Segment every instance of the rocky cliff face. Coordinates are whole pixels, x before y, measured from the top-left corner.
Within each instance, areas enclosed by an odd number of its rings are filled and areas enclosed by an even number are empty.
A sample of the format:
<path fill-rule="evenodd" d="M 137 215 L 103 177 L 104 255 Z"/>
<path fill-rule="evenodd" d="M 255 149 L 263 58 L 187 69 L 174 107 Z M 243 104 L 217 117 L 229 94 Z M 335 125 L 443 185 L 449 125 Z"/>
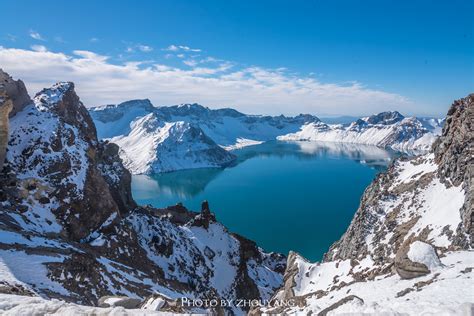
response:
<path fill-rule="evenodd" d="M 390 231 L 397 230 L 392 236 L 387 247 L 380 245 L 376 251 L 380 251 L 380 258 L 387 258 L 391 254 L 395 254 L 398 248 L 413 231 L 413 227 L 420 226 L 415 235 L 424 239 L 445 237 L 444 246 L 453 248 L 459 246 L 468 250 L 471 238 L 464 234 L 472 229 L 472 189 L 471 185 L 473 162 L 473 119 L 474 104 L 472 95 L 454 102 L 449 111 L 443 133 L 433 146 L 433 153 L 415 158 L 396 161 L 387 172 L 379 175 L 376 179 L 367 189 L 361 201 L 361 205 L 347 231 L 340 241 L 333 245 L 326 256 L 328 260 L 336 258 L 343 259 L 365 256 L 370 246 L 365 242 L 368 236 L 372 234 L 378 244 Z M 453 221 L 452 225 L 447 222 L 439 222 L 441 230 L 437 236 L 434 232 L 433 222 L 436 218 L 427 218 L 422 226 L 416 225 L 426 217 L 421 210 L 430 210 L 429 199 L 435 198 L 430 191 L 435 191 L 435 187 L 444 194 L 451 193 L 454 200 L 448 201 L 442 198 L 438 201 L 452 212 L 453 218 L 463 217 L 463 222 Z M 407 216 L 404 220 L 399 217 L 404 211 L 408 211 Z M 428 215 L 434 217 L 440 214 L 435 213 Z M 375 227 L 379 227 L 380 231 L 374 231 Z M 456 208 L 462 205 L 461 212 Z M 457 201 L 455 205 L 448 204 Z M 411 203 L 407 204 L 408 199 Z"/>
<path fill-rule="evenodd" d="M 455 101 L 448 112 L 445 125 L 442 136 L 437 140 L 433 147 L 435 156 L 435 160 L 439 166 L 438 173 L 440 180 L 448 186 L 457 186 L 462 185 L 466 195 L 465 201 L 461 211 L 462 225 L 459 227 L 460 231 L 456 233 L 460 236 L 463 232 L 469 235 L 470 242 L 466 239 L 462 238 L 458 238 L 461 247 L 465 248 L 474 246 L 474 158 L 474 94 L 471 94 L 465 98 Z M 462 244 L 466 242 L 469 244 Z"/>
<path fill-rule="evenodd" d="M 75 93 L 73 83 L 61 83 L 40 92 L 34 97 L 33 102 L 15 115 L 10 121 L 11 128 L 7 156 L 8 167 L 16 176 L 20 196 L 31 196 L 20 205 L 22 209 L 22 216 L 28 217 L 35 213 L 35 208 L 39 206 L 44 210 L 43 214 L 51 214 L 59 223 L 59 228 L 52 224 L 46 225 L 48 231 L 58 233 L 78 241 L 86 237 L 112 215 L 119 212 L 119 208 L 112 195 L 109 185 L 98 167 L 101 153 L 93 123 L 87 111 Z M 117 167 L 108 166 L 113 175 L 119 178 Z"/>
<path fill-rule="evenodd" d="M 117 144 L 98 141 L 94 123 L 76 94 L 72 83 L 63 82 L 39 92 L 34 99 L 9 120 L 9 140 L 6 152 L 6 161 L 0 177 L 0 293 L 14 293 L 60 299 L 81 304 L 98 304 L 100 296 L 117 295 L 139 298 L 138 303 L 154 293 L 150 300 L 160 297 L 166 304 L 152 304 L 153 308 L 175 311 L 207 311 L 206 307 L 178 306 L 179 298 L 206 299 L 268 298 L 280 285 L 285 263 L 283 255 L 268 254 L 246 239 L 228 232 L 225 227 L 218 223 L 207 205 L 202 213 L 191 212 L 179 205 L 165 209 L 157 209 L 137 206 L 131 195 L 131 176 L 122 164 Z M 227 312 L 242 313 L 241 307 L 229 306 Z M 13 100 L 7 91 L 6 99 Z"/>
<path fill-rule="evenodd" d="M 24 83 L 20 80 L 15 81 L 6 73 L 0 68 L 0 171 L 2 170 L 5 157 L 9 131 L 9 120 L 8 118 L 13 116 L 24 108 L 25 105 L 29 104 L 31 100 L 26 90 Z"/>
<path fill-rule="evenodd" d="M 331 247 L 321 263 L 310 263 L 295 253 L 289 255 L 284 287 L 272 298 L 274 302 L 289 300 L 295 304 L 291 307 L 269 307 L 257 310 L 269 312 L 325 313 L 406 313 L 416 315 L 427 311 L 449 314 L 461 309 L 464 302 L 472 302 L 472 296 L 466 295 L 464 289 L 473 277 L 472 234 L 472 213 L 473 127 L 473 113 L 474 109 L 473 94 L 455 102 L 449 110 L 442 136 L 434 144 L 431 153 L 411 158 L 401 158 L 395 161 L 387 172 L 378 175 L 363 195 L 359 208 L 345 234 Z"/>

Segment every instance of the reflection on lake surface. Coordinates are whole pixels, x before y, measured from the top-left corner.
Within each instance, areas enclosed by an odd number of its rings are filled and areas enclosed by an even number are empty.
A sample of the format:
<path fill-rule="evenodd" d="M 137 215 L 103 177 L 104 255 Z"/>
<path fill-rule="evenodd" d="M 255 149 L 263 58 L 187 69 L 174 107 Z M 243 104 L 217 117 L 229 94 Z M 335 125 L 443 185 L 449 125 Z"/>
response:
<path fill-rule="evenodd" d="M 134 198 L 141 204 L 151 204 L 157 207 L 163 207 L 181 202 L 190 209 L 199 210 L 203 199 L 209 200 L 212 211 L 216 213 L 217 218 L 231 230 L 254 240 L 266 250 L 286 253 L 290 250 L 295 250 L 312 260 L 320 259 L 331 243 L 338 239 L 349 223 L 358 206 L 362 193 L 378 171 L 384 170 L 396 153 L 372 146 L 323 142 L 282 142 L 274 141 L 234 151 L 238 158 L 234 165 L 224 169 L 203 169 L 187 170 L 150 176 L 140 175 L 134 176 L 132 186 Z"/>

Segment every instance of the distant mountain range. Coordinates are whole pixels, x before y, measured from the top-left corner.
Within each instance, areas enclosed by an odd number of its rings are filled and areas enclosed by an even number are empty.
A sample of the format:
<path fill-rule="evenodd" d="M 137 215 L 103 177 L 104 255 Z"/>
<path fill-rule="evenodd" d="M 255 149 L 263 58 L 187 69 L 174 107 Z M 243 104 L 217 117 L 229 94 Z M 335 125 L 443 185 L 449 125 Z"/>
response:
<path fill-rule="evenodd" d="M 427 151 L 441 130 L 443 122 L 441 119 L 405 117 L 398 112 L 384 112 L 364 118 L 357 119 L 349 124 L 331 124 L 325 123 L 315 116 L 307 114 L 294 117 L 247 115 L 230 108 L 218 109 L 210 109 L 197 104 L 186 104 L 164 107 L 154 107 L 148 99 L 128 101 L 117 105 L 109 105 L 91 108 L 90 113 L 96 125 L 99 138 L 108 139 L 121 147 L 120 154 L 126 167 L 134 174 L 145 174 L 165 172 L 176 170 L 206 167 L 222 167 L 232 162 L 235 158 L 230 151 L 243 147 L 277 139 L 287 141 L 319 141 L 356 143 L 386 147 L 402 151 Z"/>

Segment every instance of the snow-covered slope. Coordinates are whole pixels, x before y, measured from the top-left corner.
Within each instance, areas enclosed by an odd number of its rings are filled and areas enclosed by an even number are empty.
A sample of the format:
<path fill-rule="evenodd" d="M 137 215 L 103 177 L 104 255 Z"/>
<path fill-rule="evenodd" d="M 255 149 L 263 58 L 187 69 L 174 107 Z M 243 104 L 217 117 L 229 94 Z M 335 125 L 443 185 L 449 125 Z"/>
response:
<path fill-rule="evenodd" d="M 134 174 L 145 174 L 165 172 L 176 170 L 185 169 L 226 166 L 235 160 L 235 156 L 219 146 L 202 131 L 199 127 L 187 122 L 180 121 L 168 123 L 160 121 L 152 112 L 132 122 L 130 127 L 131 131 L 126 135 L 117 136 L 110 139 L 110 141 L 120 146 L 121 150 L 121 155 L 124 161 L 124 165 Z"/>
<path fill-rule="evenodd" d="M 296 253 L 290 253 L 285 274 L 285 285 L 273 298 L 274 304 L 277 300 L 294 302 L 293 306 L 267 307 L 259 310 L 264 312 L 298 314 L 322 314 L 365 313 L 395 315 L 403 314 L 416 315 L 463 315 L 472 313 L 474 306 L 474 291 L 472 280 L 474 276 L 474 236 L 473 219 L 474 212 L 472 183 L 474 131 L 472 120 L 474 113 L 474 94 L 454 103 L 449 112 L 442 135 L 436 142 L 431 153 L 411 158 L 396 160 L 386 173 L 380 174 L 366 190 L 362 198 L 360 206 L 345 234 L 332 246 L 322 262 L 310 263 Z"/>
<path fill-rule="evenodd" d="M 280 117 L 246 115 L 232 109 L 224 109 L 212 110 L 197 104 L 188 104 L 166 107 L 155 107 L 147 100 L 134 100 L 119 104 L 92 108 L 90 112 L 96 124 L 99 137 L 108 139 L 120 145 L 122 149 L 121 154 L 127 167 L 134 173 L 142 173 L 161 172 L 185 169 L 208 167 L 221 167 L 229 164 L 235 157 L 227 151 L 275 139 L 279 135 L 295 132 L 304 124 L 319 120 L 311 115 L 302 115 L 295 117 Z"/>
<path fill-rule="evenodd" d="M 64 311 L 68 309 L 79 311 L 82 307 L 48 300 L 54 298 L 78 304 L 98 305 L 104 296 L 127 296 L 129 304 L 134 302 L 136 309 L 144 301 L 157 303 L 159 295 L 160 304 L 148 304 L 147 308 L 173 312 L 233 312 L 241 315 L 245 309 L 236 306 L 205 308 L 178 305 L 178 299 L 268 299 L 281 284 L 285 263 L 283 255 L 265 252 L 253 242 L 230 232 L 216 220 L 205 202 L 200 213 L 190 211 L 179 205 L 161 209 L 137 206 L 131 196 L 131 175 L 123 166 L 117 145 L 98 140 L 92 119 L 76 94 L 72 83 L 58 83 L 36 95 L 32 102 L 15 114 L 9 121 L 7 134 L 0 137 L 9 137 L 4 167 L 0 172 L 0 293 L 40 296 L 48 301 L 32 298 L 19 301 L 12 297 L 11 304 L 3 304 L 9 298 L 0 297 L 0 314 L 4 308 L 13 314 L 30 310 L 26 304 L 38 309 Z M 192 129 L 179 130 L 186 123 L 175 123 L 167 130 L 180 140 L 200 131 Z M 84 312 L 107 313 L 111 310 L 85 308 Z M 168 136 L 160 148 L 173 148 Z M 0 103 L 1 108 L 10 97 L 7 93 Z M 105 301 L 119 301 L 117 297 Z"/>
<path fill-rule="evenodd" d="M 184 121 L 192 124 L 202 129 L 204 133 L 221 146 L 225 147 L 238 145 L 243 140 L 263 141 L 274 140 L 277 136 L 298 131 L 302 125 L 311 122 L 320 121 L 316 117 L 309 115 L 301 115 L 294 117 L 279 116 L 275 117 L 269 116 L 247 115 L 230 108 L 212 110 L 197 104 L 185 104 L 166 107 L 155 107 L 147 100 L 134 100 L 115 105 L 103 106 L 89 109 L 96 124 L 100 138 L 110 138 L 115 136 L 126 135 L 130 132 L 130 125 L 138 118 L 148 114 L 153 113 L 158 121 L 165 123 Z"/>
<path fill-rule="evenodd" d="M 420 119 L 413 117 L 403 117 L 400 113 L 396 112 L 384 112 L 357 120 L 348 126 L 338 125 L 331 125 L 320 122 L 313 122 L 302 126 L 301 130 L 295 133 L 279 136 L 278 140 L 342 142 L 366 144 L 382 147 L 389 147 L 396 150 L 405 151 L 428 151 L 438 135 L 441 131 L 442 121 L 434 119 Z"/>

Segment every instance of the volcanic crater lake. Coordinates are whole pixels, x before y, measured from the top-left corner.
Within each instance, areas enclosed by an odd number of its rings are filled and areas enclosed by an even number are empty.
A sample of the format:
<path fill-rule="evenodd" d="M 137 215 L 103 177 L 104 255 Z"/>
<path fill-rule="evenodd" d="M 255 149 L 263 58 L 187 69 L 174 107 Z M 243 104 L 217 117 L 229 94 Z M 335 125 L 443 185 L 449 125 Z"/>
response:
<path fill-rule="evenodd" d="M 272 141 L 234 151 L 238 158 L 234 165 L 223 169 L 201 169 L 187 170 L 149 176 L 143 175 L 133 176 L 132 184 L 133 196 L 141 204 L 150 204 L 156 207 L 164 207 L 181 202 L 189 209 L 199 211 L 202 200 L 208 200 L 212 211 L 220 222 L 227 226 L 230 231 L 240 234 L 254 241 L 267 251 L 274 251 L 287 254 L 289 250 L 294 250 L 311 260 L 320 260 L 331 244 L 340 238 L 348 226 L 358 207 L 362 194 L 378 172 L 385 170 L 391 160 L 395 157 L 396 153 L 376 147 L 352 144 L 311 142 L 284 142 Z"/>

